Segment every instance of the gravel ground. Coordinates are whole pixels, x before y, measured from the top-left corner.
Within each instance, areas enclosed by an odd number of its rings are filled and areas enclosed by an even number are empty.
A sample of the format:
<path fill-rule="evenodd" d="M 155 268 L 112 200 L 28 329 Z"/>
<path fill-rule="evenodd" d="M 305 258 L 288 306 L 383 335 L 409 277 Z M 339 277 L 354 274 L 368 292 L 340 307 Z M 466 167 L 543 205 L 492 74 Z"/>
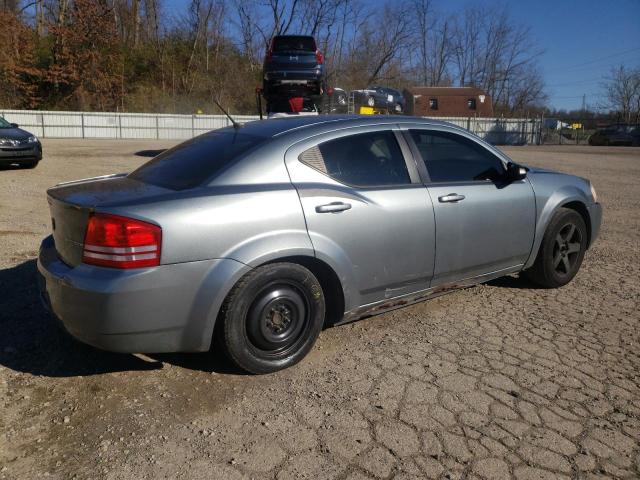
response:
<path fill-rule="evenodd" d="M 293 369 L 262 377 L 240 375 L 222 359 L 207 354 L 135 356 L 106 353 L 78 344 L 56 328 L 37 302 L 34 274 L 38 243 L 50 230 L 44 189 L 59 181 L 129 170 L 146 160 L 139 151 L 163 149 L 171 142 L 45 140 L 45 160 L 34 170 L 8 169 L 0 172 L 0 478 L 213 479 L 267 478 L 284 479 L 447 478 L 638 478 L 640 471 L 640 352 L 639 343 L 640 243 L 640 149 L 562 146 L 506 148 L 515 160 L 592 178 L 606 211 L 600 239 L 586 255 L 582 270 L 571 284 L 559 290 L 542 290 L 510 277 L 356 323 L 325 330 L 309 357 Z"/>

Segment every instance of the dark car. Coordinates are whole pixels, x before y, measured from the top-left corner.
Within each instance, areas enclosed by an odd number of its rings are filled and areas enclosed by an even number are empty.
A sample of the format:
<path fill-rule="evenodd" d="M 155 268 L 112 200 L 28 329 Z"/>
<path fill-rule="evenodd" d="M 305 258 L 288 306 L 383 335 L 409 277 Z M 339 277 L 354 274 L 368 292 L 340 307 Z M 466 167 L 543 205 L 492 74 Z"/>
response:
<path fill-rule="evenodd" d="M 348 98 L 349 94 L 344 89 L 336 87 L 327 89 L 328 94 L 326 100 L 322 108 L 322 113 L 337 114 L 344 114 L 348 113 Z"/>
<path fill-rule="evenodd" d="M 284 97 L 318 97 L 323 94 L 325 77 L 324 66 L 324 56 L 318 49 L 314 37 L 299 35 L 280 35 L 272 38 L 264 60 L 263 73 L 263 94 L 268 104 Z"/>
<path fill-rule="evenodd" d="M 589 137 L 589 144 L 595 146 L 604 145 L 602 146 L 617 145 L 640 146 L 640 125 L 617 124 L 613 124 L 597 131 Z"/>
<path fill-rule="evenodd" d="M 403 113 L 405 105 L 405 101 L 403 95 L 398 91 L 392 88 L 375 86 L 362 90 L 356 90 L 352 91 L 354 98 L 354 105 L 359 106 L 371 107 L 378 109 L 386 110 L 390 113 Z"/>
<path fill-rule="evenodd" d="M 0 166 L 16 164 L 29 168 L 35 168 L 42 157 L 42 147 L 40 142 L 37 137 L 26 131 L 19 128 L 17 124 L 7 122 L 4 118 L 0 117 Z"/>

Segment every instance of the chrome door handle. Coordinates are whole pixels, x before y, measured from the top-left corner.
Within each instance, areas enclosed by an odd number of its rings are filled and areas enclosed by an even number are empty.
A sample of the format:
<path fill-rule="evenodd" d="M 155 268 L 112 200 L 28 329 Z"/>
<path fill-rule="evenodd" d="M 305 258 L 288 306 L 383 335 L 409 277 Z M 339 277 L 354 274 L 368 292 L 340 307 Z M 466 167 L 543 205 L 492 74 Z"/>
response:
<path fill-rule="evenodd" d="M 442 203 L 448 203 L 457 202 L 465 199 L 465 196 L 454 193 L 451 193 L 446 195 L 438 197 L 438 200 Z"/>
<path fill-rule="evenodd" d="M 333 203 L 317 206 L 315 208 L 316 213 L 335 213 L 351 209 L 352 208 L 351 204 L 347 203 L 339 202 L 331 202 Z"/>

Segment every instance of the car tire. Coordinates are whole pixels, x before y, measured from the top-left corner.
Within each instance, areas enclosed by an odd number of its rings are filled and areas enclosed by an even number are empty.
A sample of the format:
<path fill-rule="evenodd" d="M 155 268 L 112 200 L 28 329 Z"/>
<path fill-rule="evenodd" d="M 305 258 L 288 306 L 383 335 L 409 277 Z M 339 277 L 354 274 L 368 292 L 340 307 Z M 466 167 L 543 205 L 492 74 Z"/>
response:
<path fill-rule="evenodd" d="M 566 285 L 575 277 L 582 263 L 587 246 L 587 231 L 585 223 L 581 215 L 572 209 L 560 208 L 553 216 L 543 237 L 535 262 L 531 268 L 523 272 L 525 277 L 539 286 L 546 288 L 556 288 Z"/>
<path fill-rule="evenodd" d="M 31 160 L 29 161 L 25 161 L 20 163 L 20 166 L 26 169 L 32 169 L 38 166 L 39 160 Z"/>
<path fill-rule="evenodd" d="M 252 374 L 265 374 L 289 367 L 299 362 L 311 350 L 323 327 L 325 315 L 325 303 L 322 287 L 314 275 L 303 266 L 291 263 L 274 263 L 259 267 L 246 274 L 233 288 L 227 297 L 221 310 L 219 320 L 224 323 L 218 331 L 218 343 L 232 362 L 241 369 Z"/>

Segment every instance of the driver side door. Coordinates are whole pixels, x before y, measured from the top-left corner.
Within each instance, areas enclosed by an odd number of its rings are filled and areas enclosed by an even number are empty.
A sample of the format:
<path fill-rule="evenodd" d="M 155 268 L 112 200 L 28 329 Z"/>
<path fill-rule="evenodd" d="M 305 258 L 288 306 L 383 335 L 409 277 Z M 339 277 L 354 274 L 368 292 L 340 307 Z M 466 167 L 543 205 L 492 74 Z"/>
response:
<path fill-rule="evenodd" d="M 424 168 L 423 175 L 434 209 L 436 229 L 436 252 L 432 287 L 501 271 L 518 271 L 528 258 L 533 244 L 536 216 L 534 192 L 527 178 L 506 183 L 504 179 L 505 166 L 498 156 L 473 138 L 453 131 L 421 129 L 409 129 L 407 137 Z"/>

